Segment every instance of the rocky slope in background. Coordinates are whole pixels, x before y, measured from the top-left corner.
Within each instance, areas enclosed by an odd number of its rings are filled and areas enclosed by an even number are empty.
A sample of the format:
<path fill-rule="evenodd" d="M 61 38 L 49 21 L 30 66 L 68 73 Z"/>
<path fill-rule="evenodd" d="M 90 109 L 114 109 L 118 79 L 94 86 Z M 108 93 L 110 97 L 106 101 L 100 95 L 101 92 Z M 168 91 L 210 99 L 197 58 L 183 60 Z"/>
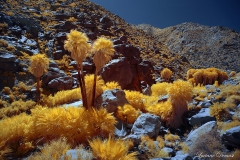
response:
<path fill-rule="evenodd" d="M 233 70 L 239 73 L 240 69 L 240 34 L 237 32 L 229 28 L 216 26 L 212 27 L 202 25 L 194 23 L 183 23 L 178 25 L 162 29 L 156 28 L 152 26 L 146 24 L 134 25 L 136 28 L 144 30 L 148 34 L 154 37 L 161 43 L 166 46 L 174 53 L 187 57 L 190 62 L 194 68 L 204 68 L 213 67 L 220 68 L 226 70 Z"/>
<path fill-rule="evenodd" d="M 0 21 L 1 25 L 0 32 L 0 39 L 6 44 L 1 46 L 1 56 L 0 63 L 1 75 L 9 75 L 8 71 L 13 76 L 1 76 L 0 81 L 0 90 L 5 86 L 13 86 L 16 80 L 25 81 L 25 79 L 18 73 L 23 72 L 30 76 L 27 71 L 28 61 L 28 57 L 39 52 L 47 54 L 48 57 L 57 62 L 61 61 L 63 70 L 73 76 L 75 72 L 69 69 L 68 65 L 76 67 L 72 61 L 68 53 L 63 46 L 66 35 L 72 29 L 76 29 L 87 34 L 92 43 L 98 36 L 105 36 L 112 39 L 114 43 L 116 52 L 113 59 L 124 58 L 110 67 L 115 68 L 120 66 L 127 67 L 129 71 L 124 73 L 124 68 L 120 74 L 113 70 L 108 72 L 104 77 L 110 77 L 109 74 L 116 79 L 110 79 L 118 81 L 119 76 L 113 76 L 119 74 L 123 77 L 128 77 L 127 83 L 121 82 L 123 88 L 134 89 L 135 82 L 145 81 L 145 83 L 151 85 L 156 77 L 159 77 L 159 73 L 163 68 L 167 67 L 173 71 L 173 76 L 175 79 L 180 78 L 184 78 L 187 70 L 191 67 L 186 58 L 177 55 L 173 53 L 166 47 L 147 34 L 140 30 L 133 27 L 127 23 L 121 18 L 104 9 L 105 8 L 88 1 L 69 1 L 59 0 L 53 1 L 49 0 L 45 1 L 9 1 L 1 1 L 0 6 L 1 10 L 0 15 Z M 93 73 L 93 64 L 91 59 L 86 59 L 84 66 L 85 73 Z M 6 54 L 9 53 L 11 58 Z M 107 78 L 103 80 L 109 81 Z M 53 79 L 53 76 L 48 82 Z"/>
<path fill-rule="evenodd" d="M 35 99 L 36 87 L 36 79 L 28 70 L 30 56 L 40 52 L 46 54 L 51 60 L 48 72 L 41 77 L 42 96 L 48 96 L 62 90 L 77 88 L 78 82 L 77 78 L 76 63 L 70 56 L 63 46 L 67 34 L 72 29 L 76 29 L 87 34 L 91 43 L 98 37 L 102 35 L 113 40 L 115 52 L 112 60 L 99 72 L 105 82 L 118 81 L 122 89 L 105 90 L 96 100 L 95 108 L 102 106 L 110 112 L 116 112 L 118 106 L 130 103 L 136 103 L 137 107 L 142 106 L 144 99 L 132 93 L 134 101 L 128 100 L 124 89 L 133 90 L 146 89 L 149 95 L 151 91 L 150 86 L 160 79 L 159 72 L 166 67 L 173 71 L 171 82 L 179 78 L 185 78 L 187 70 L 193 67 L 216 67 L 222 69 L 239 71 L 239 34 L 228 29 L 217 27 L 209 27 L 188 23 L 163 29 L 159 29 L 148 25 L 142 25 L 134 26 L 127 23 L 121 18 L 111 13 L 100 6 L 86 0 L 40 0 L 30 1 L 2 0 L 0 4 L 0 123 L 8 116 L 10 120 L 19 115 L 33 115 L 30 110 L 37 107 L 34 101 L 27 101 Z M 240 75 L 235 73 L 220 86 L 208 85 L 194 88 L 192 100 L 189 104 L 189 110 L 183 116 L 184 125 L 176 129 L 169 128 L 158 116 L 148 113 L 137 111 L 140 115 L 132 125 L 118 119 L 118 125 L 116 125 L 115 136 L 122 139 L 132 139 L 135 145 L 129 152 L 137 151 L 137 156 L 140 160 L 150 159 L 149 154 L 155 160 L 162 160 L 158 157 L 169 157 L 163 159 L 202 159 L 196 156 L 197 151 L 210 155 L 218 151 L 224 155 L 239 154 L 240 128 L 235 126 L 240 123 L 240 98 L 239 87 Z M 0 157 L 4 156 L 8 159 L 16 159 L 20 157 L 27 157 L 34 152 L 38 152 L 40 147 L 38 139 L 33 142 L 34 146 L 27 147 L 22 141 L 21 137 L 12 143 L 11 150 L 5 148 L 5 154 L 0 149 Z M 71 96 L 61 96 L 69 101 L 48 106 L 49 109 L 72 106 L 78 108 L 82 104 L 82 100 L 74 101 Z M 90 56 L 83 63 L 84 73 L 89 74 L 94 73 L 94 65 Z M 157 96 L 157 103 L 162 103 L 169 99 L 169 95 Z M 75 148 L 66 152 L 76 158 L 79 150 Z M 58 128 L 58 119 L 52 121 L 52 125 Z M 184 141 L 189 147 L 189 151 L 183 146 L 179 144 Z M 213 105 L 216 109 L 214 116 L 210 113 Z M 148 135 L 145 141 L 140 138 L 144 135 Z M 0 148 L 4 148 L 4 142 L 0 142 Z M 11 128 L 13 135 L 19 133 Z M 23 148 L 28 153 L 19 153 Z M 210 53 L 213 58 L 212 63 L 209 58 Z M 216 64 L 218 59 L 225 60 Z M 70 127 L 62 125 L 62 129 Z M 5 126 L 0 128 L 5 129 L 10 126 Z M 54 97 L 51 102 L 55 103 Z M 163 139 L 157 140 L 158 136 Z M 221 159 L 226 159 L 221 157 L 215 157 Z M 214 55 L 219 53 L 221 56 Z M 18 156 L 13 157 L 14 153 Z"/>

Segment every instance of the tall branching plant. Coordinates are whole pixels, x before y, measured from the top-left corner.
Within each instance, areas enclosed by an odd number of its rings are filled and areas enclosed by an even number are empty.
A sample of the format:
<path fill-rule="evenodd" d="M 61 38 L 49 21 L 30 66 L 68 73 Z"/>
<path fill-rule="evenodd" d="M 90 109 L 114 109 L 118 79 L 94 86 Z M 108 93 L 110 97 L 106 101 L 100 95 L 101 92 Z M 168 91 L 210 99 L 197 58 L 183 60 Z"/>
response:
<path fill-rule="evenodd" d="M 70 52 L 71 52 L 71 56 L 77 63 L 78 73 L 79 77 L 79 81 L 81 90 L 83 105 L 86 109 L 88 105 L 86 94 L 85 84 L 82 63 L 85 58 L 87 53 L 90 51 L 91 47 L 91 46 L 88 42 L 88 38 L 85 33 L 79 32 L 76 30 L 71 30 L 69 34 L 67 34 L 67 39 L 64 43 L 64 48 Z"/>
<path fill-rule="evenodd" d="M 91 105 L 92 107 L 94 104 L 95 93 L 96 87 L 96 82 L 97 74 L 104 65 L 110 61 L 114 53 L 113 42 L 111 40 L 107 39 L 104 37 L 99 37 L 94 43 L 92 47 L 92 52 L 95 53 L 94 58 L 93 56 L 93 61 L 95 64 L 96 68 L 94 76 L 93 93 Z"/>
<path fill-rule="evenodd" d="M 37 79 L 37 90 L 36 100 L 39 104 L 40 96 L 40 77 L 45 73 L 46 73 L 49 67 L 49 59 L 44 55 L 46 54 L 37 54 L 33 55 L 30 59 L 30 65 L 29 70 Z"/>

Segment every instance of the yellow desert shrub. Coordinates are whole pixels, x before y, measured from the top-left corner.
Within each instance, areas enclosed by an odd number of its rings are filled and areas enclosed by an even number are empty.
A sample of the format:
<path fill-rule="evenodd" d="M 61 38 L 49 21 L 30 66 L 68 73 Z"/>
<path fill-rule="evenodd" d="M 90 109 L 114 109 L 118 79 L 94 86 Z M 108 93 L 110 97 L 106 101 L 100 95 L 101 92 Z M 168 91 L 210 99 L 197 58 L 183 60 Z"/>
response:
<path fill-rule="evenodd" d="M 137 160 L 136 156 L 137 154 L 136 152 L 128 153 L 129 148 L 133 145 L 131 141 L 118 139 L 113 139 L 110 135 L 109 138 L 105 140 L 103 140 L 99 138 L 94 139 L 91 141 L 89 141 L 90 146 L 94 155 L 96 159 L 107 160 Z"/>
<path fill-rule="evenodd" d="M 121 89 L 121 87 L 118 82 L 108 82 L 102 87 L 103 91 L 115 89 Z"/>
<path fill-rule="evenodd" d="M 117 118 L 118 118 L 126 123 L 131 124 L 133 124 L 140 115 L 141 113 L 141 111 L 137 110 L 130 105 L 129 104 L 125 104 L 123 107 L 119 106 L 116 114 Z"/>
<path fill-rule="evenodd" d="M 205 85 L 208 84 L 212 84 L 216 81 L 218 81 L 220 85 L 223 81 L 228 79 L 228 77 L 227 73 L 216 68 L 207 68 L 205 69 L 189 69 L 187 73 L 187 79 L 191 81 L 192 83 L 196 85 L 201 84 Z"/>
<path fill-rule="evenodd" d="M 162 96 L 167 94 L 167 90 L 166 90 L 169 85 L 169 83 L 165 82 L 161 82 L 163 83 L 157 83 L 152 85 L 151 88 L 152 94 L 150 95 L 155 96 L 159 96 L 157 97 Z"/>
<path fill-rule="evenodd" d="M 173 73 L 170 69 L 166 68 L 165 68 L 161 71 L 160 75 L 161 73 L 161 77 L 167 81 L 169 81 Z"/>
<path fill-rule="evenodd" d="M 60 105 L 67 103 L 68 103 L 81 99 L 81 96 L 79 88 L 75 88 L 75 89 L 59 91 L 54 95 L 50 95 L 44 98 L 43 104 L 49 107 L 52 107 Z"/>
<path fill-rule="evenodd" d="M 136 109 L 144 112 L 146 110 L 144 102 L 144 95 L 141 93 L 137 91 L 134 91 L 124 90 L 125 94 L 125 96 L 130 105 Z"/>
<path fill-rule="evenodd" d="M 192 100 L 193 90 L 193 88 L 190 82 L 179 80 L 177 80 L 167 88 L 168 96 L 169 94 L 169 99 L 172 105 L 172 114 L 168 122 L 169 123 L 171 127 L 175 128 L 179 127 L 182 123 L 182 116 L 184 112 L 188 111 L 188 108 L 187 103 Z"/>
<path fill-rule="evenodd" d="M 214 103 L 214 105 L 210 107 L 210 115 L 216 117 L 217 121 L 223 121 L 228 120 L 231 116 L 228 110 L 227 111 L 228 105 L 227 103 Z"/>
<path fill-rule="evenodd" d="M 161 120 L 165 122 L 168 120 L 172 113 L 172 105 L 169 99 L 168 101 L 164 102 L 160 102 L 150 106 L 147 106 L 147 111 L 151 113 L 160 117 L 161 117 Z"/>
<path fill-rule="evenodd" d="M 14 144 L 16 152 L 23 149 L 22 145 L 33 142 L 35 143 L 38 139 L 38 144 L 42 144 L 50 140 L 62 137 L 62 136 L 66 137 L 69 143 L 74 144 L 82 143 L 87 142 L 88 139 L 97 136 L 108 137 L 108 135 L 114 133 L 116 121 L 113 115 L 109 113 L 104 109 L 102 108 L 98 110 L 93 109 L 87 110 L 81 107 L 79 108 L 72 107 L 64 108 L 60 107 L 50 108 L 46 108 L 39 106 L 31 110 L 32 114 L 30 115 L 22 114 L 9 118 L 0 121 L 0 126 L 2 129 L 0 133 L 0 149 L 13 146 Z"/>

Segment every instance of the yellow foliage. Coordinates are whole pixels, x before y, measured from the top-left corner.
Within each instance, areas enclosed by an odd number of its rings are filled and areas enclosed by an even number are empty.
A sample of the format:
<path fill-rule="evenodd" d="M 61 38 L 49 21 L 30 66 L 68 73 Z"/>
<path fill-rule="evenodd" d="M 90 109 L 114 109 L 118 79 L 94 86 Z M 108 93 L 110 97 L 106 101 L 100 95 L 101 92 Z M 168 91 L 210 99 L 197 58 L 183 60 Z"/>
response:
<path fill-rule="evenodd" d="M 123 107 L 119 106 L 116 114 L 117 118 L 118 118 L 126 123 L 131 124 L 133 124 L 139 116 L 141 112 L 138 110 L 137 110 L 130 105 L 129 104 L 125 104 Z"/>
<path fill-rule="evenodd" d="M 34 76 L 38 78 L 42 76 L 43 74 L 47 72 L 49 65 L 49 59 L 43 54 L 36 54 L 32 56 L 31 55 L 30 61 L 30 65 L 29 70 Z"/>
<path fill-rule="evenodd" d="M 155 96 L 162 96 L 167 94 L 167 90 L 166 90 L 169 85 L 169 83 L 165 82 L 161 82 L 163 83 L 157 83 L 152 85 L 151 88 L 152 94 L 150 95 Z"/>
<path fill-rule="evenodd" d="M 165 68 L 160 72 L 162 73 L 160 73 L 162 78 L 168 81 L 169 81 L 169 80 L 171 77 L 173 73 L 170 69 L 166 68 Z"/>
<path fill-rule="evenodd" d="M 192 100 L 193 90 L 192 84 L 191 86 L 190 82 L 179 80 L 177 80 L 167 88 L 167 90 L 169 97 L 170 102 L 171 100 L 172 108 L 172 114 L 168 122 L 169 123 L 171 127 L 175 128 L 179 127 L 182 123 L 182 116 L 184 112 L 188 111 L 188 108 L 187 103 Z"/>
<path fill-rule="evenodd" d="M 86 93 L 87 97 L 88 105 L 90 105 L 89 101 L 90 103 L 92 99 L 93 86 L 94 80 L 94 75 L 92 74 L 90 75 L 86 75 L 85 77 Z M 104 82 L 99 75 L 98 77 L 97 75 L 96 83 L 95 98 L 99 96 L 102 92 L 103 94 L 103 90 L 102 86 L 103 87 L 105 83 Z M 88 106 L 91 107 L 93 106 Z"/>
<path fill-rule="evenodd" d="M 120 87 L 118 82 L 108 82 L 102 87 L 103 91 L 108 90 L 117 89 L 121 89 L 121 85 Z"/>
<path fill-rule="evenodd" d="M 42 143 L 47 142 L 50 140 L 64 136 L 73 144 L 84 142 L 87 142 L 87 138 L 88 139 L 95 136 L 101 136 L 106 137 L 110 134 L 114 133 L 116 121 L 113 115 L 109 113 L 104 109 L 102 108 L 98 110 L 93 109 L 89 110 L 85 110 L 83 107 L 77 108 L 73 107 L 63 108 L 59 107 L 53 108 L 46 108 L 39 106 L 31 110 L 32 114 L 31 115 L 21 114 L 20 115 L 5 119 L 0 121 L 1 132 L 0 133 L 0 147 L 11 145 L 20 143 L 19 141 L 25 142 L 25 143 L 41 139 L 38 143 Z"/>
<path fill-rule="evenodd" d="M 214 103 L 214 105 L 210 107 L 210 115 L 216 117 L 217 121 L 224 121 L 228 119 L 230 115 L 229 111 L 227 110 L 228 106 L 228 104 L 226 103 Z"/>
<path fill-rule="evenodd" d="M 141 148 L 145 150 L 147 149 L 147 153 L 146 153 L 149 159 L 150 158 L 160 158 L 169 157 L 168 153 L 167 153 L 163 150 L 162 149 L 164 146 L 164 142 L 162 138 L 161 137 L 157 137 L 157 141 L 159 142 L 157 146 L 154 141 L 149 136 L 145 135 L 144 135 L 142 136 L 141 137 L 141 142 L 139 146 Z"/>
<path fill-rule="evenodd" d="M 88 42 L 88 39 L 85 33 L 79 32 L 76 30 L 71 30 L 69 34 L 67 34 L 67 39 L 64 43 L 64 48 L 70 52 L 71 52 L 71 57 L 80 65 L 85 58 L 88 51 L 89 52 L 91 48 L 91 46 Z"/>
<path fill-rule="evenodd" d="M 80 90 L 79 88 L 74 88 L 76 89 L 68 90 L 58 91 L 54 96 L 50 95 L 49 96 L 44 98 L 44 102 L 43 103 L 49 107 L 51 107 L 61 105 L 67 103 L 68 103 L 81 99 L 81 95 Z"/>
<path fill-rule="evenodd" d="M 6 105 L 5 107 L 0 109 L 0 119 L 7 117 L 13 117 L 11 116 L 17 115 L 21 113 L 31 109 L 35 107 L 36 103 L 33 101 L 32 100 L 24 101 L 21 99 L 17 101 L 14 101 L 10 104 L 4 104 Z"/>
<path fill-rule="evenodd" d="M 188 153 L 189 149 L 188 145 L 184 142 L 183 142 L 178 145 L 181 146 L 182 150 L 182 151 L 184 154 Z"/>
<path fill-rule="evenodd" d="M 228 79 L 228 77 L 227 73 L 219 70 L 220 69 L 214 68 L 209 68 L 205 69 L 192 69 L 188 70 L 187 75 L 187 79 L 189 79 L 193 78 L 194 79 L 190 81 L 195 83 L 195 85 L 200 84 L 206 85 L 207 84 L 212 84 L 216 81 L 217 81 L 221 84 L 223 81 Z"/>
<path fill-rule="evenodd" d="M 226 86 L 222 85 L 220 86 L 221 90 L 220 94 L 216 96 L 216 99 L 225 98 L 226 98 L 232 95 L 236 95 L 240 94 L 238 93 L 240 89 L 240 84 L 236 85 L 230 85 Z"/>
<path fill-rule="evenodd" d="M 144 112 L 146 109 L 144 103 L 144 95 L 141 93 L 137 91 L 134 91 L 124 90 L 126 97 L 126 98 L 130 105 L 136 109 Z"/>
<path fill-rule="evenodd" d="M 44 144 L 44 146 L 40 148 L 40 152 L 35 153 L 35 154 L 28 157 L 27 159 L 30 160 L 50 160 L 50 159 L 54 160 L 58 160 L 62 158 L 62 157 L 67 158 L 66 153 L 70 148 L 70 144 L 67 143 L 67 139 L 65 138 L 59 138 L 59 139 L 51 141 L 51 142 Z"/>
<path fill-rule="evenodd" d="M 164 135 L 164 139 L 171 142 L 179 141 L 180 139 L 181 138 L 177 135 L 174 135 L 170 133 Z"/>
<path fill-rule="evenodd" d="M 91 141 L 89 141 L 89 145 L 91 146 L 93 154 L 97 159 L 106 160 L 137 160 L 136 155 L 138 154 L 135 152 L 133 152 L 129 154 L 128 153 L 129 148 L 133 145 L 132 144 L 130 141 L 126 141 L 119 139 L 114 139 L 110 136 L 107 140 L 102 140 L 99 138 L 94 139 Z"/>
<path fill-rule="evenodd" d="M 98 73 L 98 72 L 104 65 L 110 61 L 112 56 L 113 56 L 114 51 L 115 51 L 113 47 L 113 42 L 111 40 L 107 39 L 104 37 L 99 37 L 94 43 L 92 47 L 92 52 L 96 54 L 94 55 L 93 60 L 94 64 L 95 62 L 96 69 L 96 73 Z"/>
<path fill-rule="evenodd" d="M 234 120 L 230 122 L 219 122 L 217 123 L 219 128 L 224 132 L 227 130 L 237 126 L 240 126 L 240 121 L 238 120 Z"/>
<path fill-rule="evenodd" d="M 161 117 L 162 122 L 163 121 L 167 121 L 170 116 L 171 116 L 172 112 L 172 105 L 170 101 L 169 100 L 165 102 L 160 102 L 156 104 L 149 106 L 147 106 L 147 111 L 151 113 L 160 117 Z"/>

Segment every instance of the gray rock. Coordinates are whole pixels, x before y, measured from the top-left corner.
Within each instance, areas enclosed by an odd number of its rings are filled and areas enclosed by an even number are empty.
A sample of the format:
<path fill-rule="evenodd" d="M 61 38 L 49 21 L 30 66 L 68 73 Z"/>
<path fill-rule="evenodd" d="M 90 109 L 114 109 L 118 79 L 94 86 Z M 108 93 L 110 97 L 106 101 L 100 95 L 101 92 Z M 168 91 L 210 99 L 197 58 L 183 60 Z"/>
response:
<path fill-rule="evenodd" d="M 88 160 L 92 160 L 93 158 L 93 157 L 92 153 L 84 149 L 70 149 L 72 150 L 68 150 L 66 153 L 67 156 L 71 156 L 71 160 L 80 159 Z M 81 157 L 78 157 L 78 155 L 81 155 Z M 63 158 L 60 159 L 63 160 Z"/>
<path fill-rule="evenodd" d="M 171 160 L 193 160 L 193 158 L 187 154 L 185 154 L 180 151 L 179 150 L 176 154 L 176 156 L 171 158 Z"/>
<path fill-rule="evenodd" d="M 123 105 L 128 103 L 127 99 L 125 98 L 125 94 L 123 90 L 117 89 L 113 89 L 115 90 L 107 90 L 102 93 L 95 101 L 94 106 L 97 108 L 103 107 L 106 108 L 109 113 L 113 112 L 114 114 L 116 111 L 118 106 L 123 106 Z"/>
<path fill-rule="evenodd" d="M 116 126 L 115 131 L 115 135 L 119 137 L 123 137 L 127 135 L 127 129 L 124 123 L 122 122 L 118 125 L 121 125 L 121 127 L 119 130 Z"/>
<path fill-rule="evenodd" d="M 189 148 L 193 148 L 191 147 L 195 145 L 194 144 L 199 136 L 203 134 L 208 134 L 216 125 L 216 121 L 212 121 L 205 123 L 205 124 L 198 128 L 193 131 L 190 132 L 185 142 L 188 146 Z"/>
<path fill-rule="evenodd" d="M 147 135 L 151 138 L 156 137 L 158 134 L 161 126 L 161 122 L 159 117 L 152 114 L 147 113 L 143 113 L 145 114 L 140 115 L 137 119 L 133 125 L 132 129 L 131 130 L 131 134 L 124 138 L 125 139 L 132 139 L 136 145 L 137 144 L 141 141 L 140 140 L 141 136 L 146 135 Z"/>
<path fill-rule="evenodd" d="M 234 127 L 228 130 L 222 135 L 222 139 L 224 144 L 229 147 L 233 147 L 235 148 L 240 147 L 240 126 L 235 126 L 237 127 Z"/>
<path fill-rule="evenodd" d="M 0 63 L 5 62 L 3 63 L 15 62 L 16 58 L 16 56 L 6 52 L 0 52 Z"/>
<path fill-rule="evenodd" d="M 67 77 L 62 77 L 56 78 L 52 80 L 48 83 L 48 87 L 56 91 L 65 90 L 67 90 L 72 89 L 74 82 L 73 78 L 71 77 L 69 77 L 65 76 Z"/>
<path fill-rule="evenodd" d="M 195 115 L 190 118 L 189 123 L 193 126 L 197 126 L 201 125 L 210 121 L 212 121 L 216 120 L 214 116 L 213 118 L 210 114 L 210 109 L 208 108 L 202 108 L 199 112 L 199 113 Z"/>
<path fill-rule="evenodd" d="M 54 67 L 50 67 L 47 73 L 42 76 L 42 85 L 46 87 L 50 81 L 56 78 L 63 77 L 67 76 L 63 71 L 58 69 L 59 68 L 55 68 L 55 64 L 49 63 L 51 64 L 49 65 Z"/>

